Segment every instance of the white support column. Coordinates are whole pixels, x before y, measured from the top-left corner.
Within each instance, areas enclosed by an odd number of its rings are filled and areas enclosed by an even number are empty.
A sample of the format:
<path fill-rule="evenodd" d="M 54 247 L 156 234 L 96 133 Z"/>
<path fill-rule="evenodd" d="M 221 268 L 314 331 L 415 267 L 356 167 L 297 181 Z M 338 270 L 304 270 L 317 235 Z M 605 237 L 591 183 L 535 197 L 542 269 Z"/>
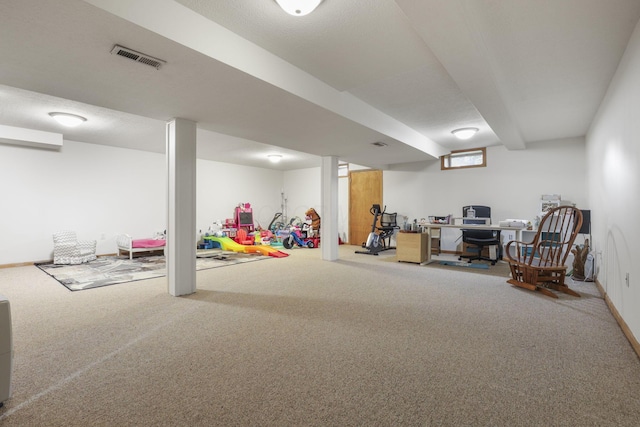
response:
<path fill-rule="evenodd" d="M 338 259 L 338 238 L 339 234 L 338 225 L 338 158 L 335 156 L 322 156 L 321 177 L 321 191 L 322 205 L 321 209 L 322 213 L 321 234 L 321 238 L 322 260 L 334 261 Z"/>
<path fill-rule="evenodd" d="M 167 123 L 166 153 L 168 177 L 168 208 L 167 249 L 166 258 L 168 285 L 168 292 L 174 296 L 188 295 L 196 291 L 196 191 L 196 122 L 184 119 L 177 118 Z"/>

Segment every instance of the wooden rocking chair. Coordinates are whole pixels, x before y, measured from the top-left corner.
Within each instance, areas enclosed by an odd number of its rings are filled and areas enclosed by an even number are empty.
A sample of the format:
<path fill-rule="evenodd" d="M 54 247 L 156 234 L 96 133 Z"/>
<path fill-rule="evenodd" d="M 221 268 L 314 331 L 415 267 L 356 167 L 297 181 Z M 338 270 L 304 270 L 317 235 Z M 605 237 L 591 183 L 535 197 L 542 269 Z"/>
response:
<path fill-rule="evenodd" d="M 543 218 L 533 241 L 529 243 L 515 241 L 511 241 L 506 245 L 505 256 L 510 265 L 512 279 L 506 281 L 513 285 L 534 291 L 537 290 L 547 295 L 555 298 L 559 298 L 552 290 L 558 291 L 579 297 L 578 293 L 570 289 L 565 283 L 565 279 L 567 267 L 565 262 L 583 222 L 581 211 L 573 207 L 562 206 L 550 210 Z"/>

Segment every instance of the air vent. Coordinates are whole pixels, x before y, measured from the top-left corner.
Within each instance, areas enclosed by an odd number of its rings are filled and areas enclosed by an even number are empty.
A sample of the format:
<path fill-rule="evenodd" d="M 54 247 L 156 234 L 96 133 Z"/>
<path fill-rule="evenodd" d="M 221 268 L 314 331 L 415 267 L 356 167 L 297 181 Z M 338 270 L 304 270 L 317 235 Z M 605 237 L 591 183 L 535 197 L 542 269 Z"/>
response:
<path fill-rule="evenodd" d="M 152 57 L 143 53 L 118 45 L 115 45 L 112 50 L 110 54 L 115 54 L 134 61 L 139 62 L 143 64 L 151 66 L 158 69 L 167 62 L 166 61 Z"/>

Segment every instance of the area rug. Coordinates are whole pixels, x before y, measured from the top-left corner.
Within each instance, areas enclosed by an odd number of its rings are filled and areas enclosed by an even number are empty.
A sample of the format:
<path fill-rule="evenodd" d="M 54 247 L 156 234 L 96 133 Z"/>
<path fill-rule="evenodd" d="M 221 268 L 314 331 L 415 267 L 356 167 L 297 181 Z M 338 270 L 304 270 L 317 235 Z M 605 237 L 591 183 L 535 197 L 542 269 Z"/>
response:
<path fill-rule="evenodd" d="M 111 256 L 107 256 L 87 263 L 76 265 L 37 264 L 35 265 L 70 290 L 75 291 L 90 289 L 117 284 L 137 281 L 166 276 L 166 264 L 164 256 L 137 257 L 133 259 Z M 203 270 L 268 259 L 273 257 L 250 254 L 233 253 L 217 257 L 200 257 L 196 259 L 196 270 Z"/>
<path fill-rule="evenodd" d="M 468 268 L 483 269 L 487 269 L 489 268 L 489 264 L 481 263 L 473 263 L 461 261 L 439 261 L 439 265 L 451 266 Z"/>
<path fill-rule="evenodd" d="M 452 257 L 448 257 L 448 259 L 439 259 L 434 257 L 429 263 L 424 264 L 402 263 L 408 265 L 414 265 L 422 268 L 435 269 L 445 269 L 455 271 L 503 277 L 508 278 L 510 277 L 510 271 L 508 263 L 504 261 L 499 261 L 494 265 L 492 265 L 488 262 L 483 262 L 475 261 L 471 263 L 460 261 Z M 384 257 L 379 257 L 379 261 L 390 262 L 398 262 L 396 255 L 391 254 Z"/>
<path fill-rule="evenodd" d="M 476 262 L 471 263 L 459 261 L 445 260 L 439 260 L 441 261 L 431 263 L 426 265 L 427 268 L 433 268 L 454 270 L 457 271 L 496 276 L 508 278 L 510 277 L 510 271 L 508 263 L 499 260 L 494 266 L 489 263 L 481 262 L 474 261 Z"/>

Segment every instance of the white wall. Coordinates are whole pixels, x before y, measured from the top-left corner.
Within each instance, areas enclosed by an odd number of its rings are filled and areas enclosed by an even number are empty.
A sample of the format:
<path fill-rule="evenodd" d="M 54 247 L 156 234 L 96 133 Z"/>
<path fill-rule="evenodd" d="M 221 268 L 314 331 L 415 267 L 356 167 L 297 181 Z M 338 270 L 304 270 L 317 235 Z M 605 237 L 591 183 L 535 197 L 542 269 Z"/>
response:
<path fill-rule="evenodd" d="M 223 221 L 227 218 L 233 218 L 234 208 L 241 203 L 250 203 L 253 211 L 254 224 L 266 228 L 276 213 L 281 211 L 280 193 L 283 186 L 283 172 L 275 170 L 252 167 L 202 160 L 197 160 L 197 212 L 196 223 L 199 229 L 205 232 L 212 223 L 219 220 Z"/>
<path fill-rule="evenodd" d="M 540 212 L 540 195 L 545 194 L 559 194 L 582 209 L 588 209 L 586 182 L 586 149 L 584 137 L 560 140 L 537 142 L 528 146 L 526 150 L 511 151 L 501 146 L 487 148 L 487 167 L 441 171 L 439 160 L 395 166 L 383 172 L 383 201 L 389 212 L 397 212 L 400 225 L 404 215 L 408 216 L 409 220 L 426 218 L 430 215 L 444 216 L 450 214 L 461 216 L 462 206 L 470 204 L 488 205 L 492 207 L 493 222 L 509 218 L 527 219 L 533 221 Z M 308 207 L 320 208 L 320 168 L 313 168 L 284 172 L 284 186 L 289 202 L 289 217 L 302 216 Z M 345 240 L 348 235 L 348 179 L 339 179 L 339 231 Z M 455 241 L 459 230 L 446 230 L 448 240 Z M 453 243 L 444 250 L 455 250 L 457 244 Z M 513 234 L 505 233 L 504 240 L 513 238 Z M 363 169 L 357 165 L 349 165 L 352 170 Z"/>
<path fill-rule="evenodd" d="M 77 231 L 80 239 L 98 240 L 98 254 L 116 253 L 115 235 L 126 232 L 136 238 L 152 237 L 154 232 L 166 230 L 167 192 L 166 158 L 161 154 L 69 141 L 65 141 L 61 151 L 53 151 L 0 144 L 0 265 L 51 260 L 53 247 L 52 232 L 68 229 Z M 200 160 L 197 163 L 197 226 L 204 231 L 213 221 L 233 217 L 234 207 L 241 202 L 250 202 L 254 209 L 254 220 L 266 227 L 280 207 L 280 190 L 283 185 L 283 172 Z"/>
<path fill-rule="evenodd" d="M 637 263 L 636 251 L 640 237 L 640 223 L 637 216 L 640 211 L 640 143 L 638 139 L 640 134 L 640 24 L 637 24 L 619 67 L 587 136 L 588 181 L 590 204 L 598 209 L 592 213 L 592 233 L 600 269 L 598 278 L 612 302 L 636 338 L 640 337 L 640 263 Z M 625 280 L 628 273 L 629 283 Z"/>
<path fill-rule="evenodd" d="M 384 201 L 389 211 L 408 216 L 409 220 L 425 218 L 431 215 L 442 216 L 462 216 L 462 206 L 473 204 L 491 206 L 493 222 L 508 218 L 534 219 L 539 213 L 540 195 L 545 194 L 561 194 L 563 198 L 575 203 L 581 208 L 587 209 L 585 179 L 586 175 L 585 146 L 583 137 L 565 140 L 540 142 L 528 145 L 526 150 L 508 150 L 502 146 L 487 147 L 487 167 L 441 171 L 439 160 L 394 168 L 384 172 Z"/>
<path fill-rule="evenodd" d="M 164 155 L 69 141 L 64 141 L 64 146 L 59 152 L 18 146 L 0 145 L 0 198 L 2 206 L 0 210 L 0 264 L 38 261 L 52 259 L 52 232 L 68 229 L 77 231 L 79 239 L 98 239 L 98 252 L 115 252 L 114 236 L 121 232 L 147 236 L 166 228 L 166 180 Z"/>
<path fill-rule="evenodd" d="M 559 194 L 582 209 L 588 209 L 586 193 L 586 157 L 585 142 L 583 137 L 556 141 L 546 141 L 529 144 L 526 150 L 507 150 L 504 146 L 487 147 L 487 167 L 442 171 L 438 160 L 395 167 L 383 173 L 384 185 L 384 202 L 389 212 L 397 212 L 399 226 L 403 221 L 402 216 L 407 216 L 410 222 L 431 216 L 462 216 L 462 207 L 466 205 L 484 205 L 492 207 L 492 221 L 496 222 L 509 218 L 533 220 L 540 212 L 540 198 L 542 194 Z M 460 250 L 460 230 L 443 230 L 442 249 L 446 251 Z M 514 233 L 504 232 L 502 236 L 503 242 L 515 238 Z"/>
<path fill-rule="evenodd" d="M 303 220 L 305 211 L 312 207 L 321 215 L 321 168 L 312 168 L 289 171 L 284 173 L 284 189 L 288 202 L 287 214 L 289 219 L 297 216 Z M 345 242 L 348 237 L 348 213 L 349 201 L 348 197 L 349 193 L 348 177 L 338 179 L 338 230 L 340 238 Z"/>
<path fill-rule="evenodd" d="M 321 168 L 317 167 L 315 168 L 301 169 L 284 172 L 284 190 L 287 201 L 287 215 L 289 220 L 294 217 L 298 217 L 302 220 L 304 220 L 306 210 L 313 207 L 319 214 L 321 211 Z"/>
<path fill-rule="evenodd" d="M 52 259 L 52 236 L 54 230 L 75 229 L 81 238 L 99 240 L 98 253 L 115 253 L 115 235 L 125 232 L 139 238 L 148 237 L 166 228 L 166 164 L 165 155 L 69 141 L 60 152 L 5 145 L 0 145 L 1 234 L 0 265 Z M 492 205 L 494 220 L 506 218 L 533 218 L 537 214 L 540 194 L 557 193 L 586 209 L 585 166 L 585 147 L 582 139 L 536 143 L 523 151 L 509 151 L 501 147 L 488 148 L 488 167 L 455 171 L 441 171 L 438 161 L 408 165 L 384 172 L 384 202 L 390 210 L 417 219 L 431 215 L 458 214 L 464 203 Z M 285 172 L 199 160 L 197 164 L 197 227 L 204 232 L 212 222 L 232 217 L 234 207 L 240 203 L 252 203 L 255 222 L 266 228 L 276 212 L 281 212 L 281 190 L 288 199 L 287 215 L 303 217 L 309 206 L 320 211 L 321 168 L 304 169 Z M 344 240 L 348 234 L 348 179 L 339 179 L 339 230 Z"/>

